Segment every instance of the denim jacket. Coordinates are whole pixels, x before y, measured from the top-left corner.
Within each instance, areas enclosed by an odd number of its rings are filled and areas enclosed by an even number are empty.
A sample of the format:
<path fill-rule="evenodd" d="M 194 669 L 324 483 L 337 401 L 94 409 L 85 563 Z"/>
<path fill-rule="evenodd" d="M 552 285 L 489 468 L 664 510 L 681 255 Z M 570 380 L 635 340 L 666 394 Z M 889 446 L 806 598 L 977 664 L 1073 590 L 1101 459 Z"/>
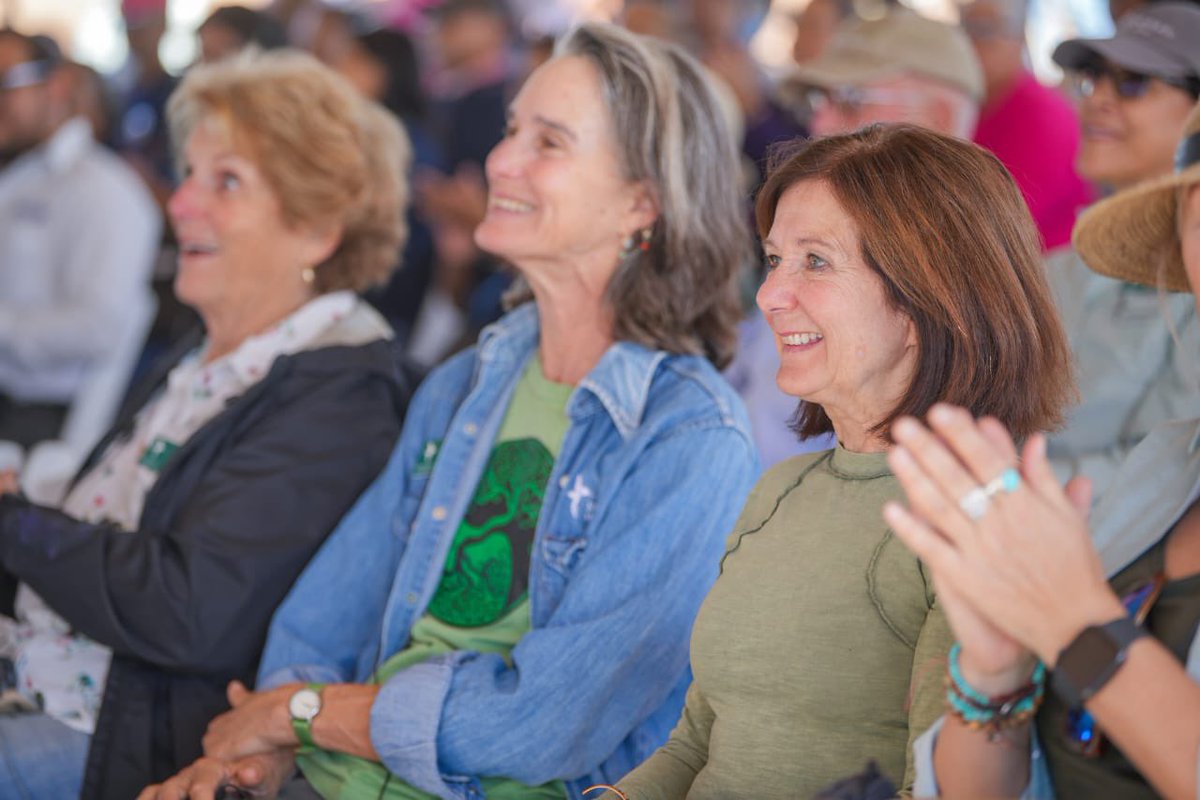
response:
<path fill-rule="evenodd" d="M 1111 579 L 1167 535 L 1200 495 L 1200 419 L 1161 424 L 1133 450 L 1092 512 L 1092 537 L 1107 576 Z M 913 796 L 935 796 L 939 793 L 933 763 L 933 753 L 943 722 L 942 717 L 913 744 L 917 775 Z M 1020 800 L 1054 800 L 1056 791 L 1034 726 L 1030 755 L 1030 779 Z M 1200 637 L 1199 633 L 1191 642 L 1185 666 L 1190 677 L 1200 684 Z M 1200 753 L 1197 753 L 1198 788 L 1200 784 Z"/>
<path fill-rule="evenodd" d="M 531 786 L 563 778 L 573 798 L 593 782 L 614 782 L 664 742 L 680 713 L 688 680 L 688 644 L 693 619 L 716 574 L 723 543 L 759 470 L 742 403 L 709 363 L 700 357 L 671 355 L 624 342 L 612 345 L 572 394 L 566 408 L 570 423 L 545 493 L 532 550 L 528 585 L 532 628 L 511 651 L 511 664 L 495 653 L 454 652 L 402 670 L 382 685 L 370 715 L 370 737 L 385 767 L 411 785 L 445 798 L 481 798 L 479 776 L 506 776 Z M 529 303 L 483 331 L 478 345 L 434 371 L 418 391 L 387 467 L 329 538 L 274 616 L 260 671 L 260 688 L 291 681 L 364 682 L 385 659 L 403 648 L 437 586 L 452 539 L 484 469 L 515 385 L 539 341 L 537 310 Z"/>

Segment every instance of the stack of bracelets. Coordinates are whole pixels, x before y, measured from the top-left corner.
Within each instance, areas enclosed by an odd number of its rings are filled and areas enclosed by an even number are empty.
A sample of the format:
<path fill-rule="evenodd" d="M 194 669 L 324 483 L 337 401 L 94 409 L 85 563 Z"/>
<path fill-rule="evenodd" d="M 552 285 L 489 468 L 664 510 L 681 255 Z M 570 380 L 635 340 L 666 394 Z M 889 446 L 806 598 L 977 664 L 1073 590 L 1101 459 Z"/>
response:
<path fill-rule="evenodd" d="M 1029 683 L 1012 693 L 996 697 L 990 697 L 978 691 L 963 679 L 959 661 L 962 646 L 955 642 L 948 655 L 947 702 L 951 713 L 963 721 L 971 729 L 987 729 L 994 736 L 1002 730 L 1019 726 L 1031 720 L 1040 706 L 1044 697 L 1046 669 L 1043 663 L 1038 663 Z"/>

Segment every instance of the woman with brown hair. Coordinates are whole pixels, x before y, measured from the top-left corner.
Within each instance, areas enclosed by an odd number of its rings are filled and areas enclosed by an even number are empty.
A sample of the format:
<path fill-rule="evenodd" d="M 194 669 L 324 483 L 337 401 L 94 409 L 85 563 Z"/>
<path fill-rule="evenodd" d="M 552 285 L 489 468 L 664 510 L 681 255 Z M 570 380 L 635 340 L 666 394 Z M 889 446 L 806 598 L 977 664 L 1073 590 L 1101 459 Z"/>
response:
<path fill-rule="evenodd" d="M 940 665 L 952 639 L 924 568 L 881 522 L 880 509 L 901 492 L 887 465 L 890 423 L 903 414 L 922 414 L 937 401 L 950 400 L 999 417 L 1024 436 L 1056 423 L 1071 392 L 1069 355 L 1042 276 L 1037 232 L 1012 180 L 996 159 L 975 145 L 911 126 L 876 126 L 810 143 L 772 170 L 757 200 L 757 219 L 769 271 L 757 299 L 776 337 L 781 360 L 777 383 L 806 404 L 797 424 L 803 436 L 835 431 L 839 447 L 783 462 L 760 479 L 734 528 L 718 579 L 696 618 L 691 651 L 695 677 L 683 715 L 669 742 L 618 786 L 630 798 L 808 797 L 875 758 L 886 774 L 910 787 L 909 744 L 940 712 L 943 690 Z"/>
<path fill-rule="evenodd" d="M 1088 520 L 1091 485 L 1080 477 L 1061 487 L 1048 461 L 1044 437 L 1032 437 L 1018 456 L 1014 435 L 995 419 L 974 420 L 967 410 L 939 406 L 929 414 L 929 429 L 911 418 L 897 422 L 892 462 L 912 509 L 889 505 L 886 516 L 902 539 L 927 563 L 940 584 L 958 642 L 949 665 L 959 693 L 975 693 L 980 712 L 969 721 L 952 699 L 945 718 L 917 743 L 921 793 L 947 797 L 1196 798 L 1200 765 L 1200 476 L 1200 419 L 1162 424 L 1134 449 Z M 1187 121 L 1177 153 L 1175 174 L 1128 188 L 1087 210 L 1076 225 L 1073 243 L 1097 273 L 1163 290 L 1195 292 L 1200 283 L 1200 109 L 1197 105 Z M 1014 477 L 1009 490 L 967 514 L 958 500 L 976 491 L 976 486 L 1006 472 Z M 1010 697 L 1044 697 L 1021 715 L 1012 714 Z"/>

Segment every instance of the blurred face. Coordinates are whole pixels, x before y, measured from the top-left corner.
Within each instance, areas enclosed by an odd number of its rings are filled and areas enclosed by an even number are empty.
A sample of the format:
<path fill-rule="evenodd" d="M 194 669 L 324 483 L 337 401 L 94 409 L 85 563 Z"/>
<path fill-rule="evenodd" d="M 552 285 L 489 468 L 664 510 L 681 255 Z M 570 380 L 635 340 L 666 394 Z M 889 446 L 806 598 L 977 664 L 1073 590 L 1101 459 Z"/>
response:
<path fill-rule="evenodd" d="M 185 178 L 168 202 L 168 213 L 180 246 L 179 265 L 174 288 L 180 300 L 194 307 L 207 320 L 256 319 L 266 305 L 299 307 L 310 293 L 301 276 L 302 270 L 321 262 L 328 252 L 313 231 L 285 223 L 280 202 L 255 162 L 232 148 L 227 133 L 208 119 L 196 126 L 184 147 Z"/>
<path fill-rule="evenodd" d="M 1180 234 L 1183 260 L 1190 285 L 1200 301 L 1200 292 L 1196 292 L 1200 284 L 1200 184 L 1195 184 L 1185 194 L 1182 201 Z"/>
<path fill-rule="evenodd" d="M 906 122 L 949 134 L 947 116 L 928 80 L 916 75 L 899 74 L 880 78 L 858 85 L 829 90 L 818 95 L 812 126 L 815 135 L 824 136 L 850 132 L 870 124 L 881 122 Z"/>
<path fill-rule="evenodd" d="M 829 0 L 812 0 L 796 18 L 796 30 L 793 45 L 793 58 L 796 63 L 802 64 L 820 57 L 825 51 L 833 37 L 840 19 L 836 5 Z"/>
<path fill-rule="evenodd" d="M 381 100 L 387 88 L 387 75 L 382 65 L 361 45 L 356 42 L 340 61 L 332 66 L 357 89 L 362 96 L 377 101 Z"/>
<path fill-rule="evenodd" d="M 482 67 L 503 54 L 506 43 L 506 32 L 503 20 L 494 14 L 472 10 L 453 15 L 438 26 L 436 38 L 440 63 L 446 69 L 452 71 L 464 70 L 470 72 L 475 64 Z"/>
<path fill-rule="evenodd" d="M 867 429 L 884 418 L 906 391 L 916 366 L 917 341 L 913 322 L 887 304 L 883 282 L 863 260 L 858 229 L 823 181 L 807 181 L 790 187 L 780 198 L 772 228 L 763 243 L 769 270 L 756 298 L 774 335 L 781 362 L 776 382 L 785 393 L 821 405 L 833 421 L 840 438 L 846 438 L 848 425 L 857 424 Z"/>
<path fill-rule="evenodd" d="M 998 83 L 1004 82 L 1021 66 L 1023 46 L 1022 33 L 1019 23 L 1006 16 L 1001 5 L 985 0 L 979 0 L 961 8 L 961 24 L 971 41 L 979 60 L 989 87 L 996 87 Z"/>
<path fill-rule="evenodd" d="M 489 189 L 486 216 L 475 232 L 475 242 L 482 248 L 510 261 L 527 274 L 542 268 L 540 264 L 596 265 L 605 282 L 617 264 L 623 238 L 654 221 L 653 209 L 647 209 L 641 187 L 624 179 L 610 117 L 602 101 L 599 77 L 589 60 L 573 56 L 554 59 L 532 74 L 510 107 L 507 134 L 489 155 L 485 166 Z"/>
<path fill-rule="evenodd" d="M 165 33 L 166 27 L 166 21 L 165 14 L 150 14 L 134 19 L 125 19 L 127 39 L 130 49 L 138 60 L 144 62 L 156 62 L 158 58 L 158 50 L 159 44 Z"/>
<path fill-rule="evenodd" d="M 245 43 L 237 32 L 225 25 L 215 22 L 210 22 L 198 29 L 198 36 L 201 54 L 201 60 L 206 63 L 212 63 L 236 54 L 244 47 Z"/>
<path fill-rule="evenodd" d="M 1141 96 L 1121 97 L 1111 76 L 1103 75 L 1093 80 L 1091 94 L 1083 96 L 1080 108 L 1081 142 L 1076 164 L 1078 172 L 1089 181 L 1119 189 L 1141 181 L 1169 173 L 1173 166 L 1173 154 L 1187 116 L 1195 102 L 1187 92 L 1154 79 L 1148 81 Z"/>
<path fill-rule="evenodd" d="M 5 81 L 12 81 L 17 74 L 14 68 L 21 68 L 33 59 L 33 54 L 23 40 L 12 36 L 0 35 L 0 162 L 10 160 L 38 144 L 51 133 L 52 126 L 51 101 L 46 80 L 10 88 L 2 88 Z"/>

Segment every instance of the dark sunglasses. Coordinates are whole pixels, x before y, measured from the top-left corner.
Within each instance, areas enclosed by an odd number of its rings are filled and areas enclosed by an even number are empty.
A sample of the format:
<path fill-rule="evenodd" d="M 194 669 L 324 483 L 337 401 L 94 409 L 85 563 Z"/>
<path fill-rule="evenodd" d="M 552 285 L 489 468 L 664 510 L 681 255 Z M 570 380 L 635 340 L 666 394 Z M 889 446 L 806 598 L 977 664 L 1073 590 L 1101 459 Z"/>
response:
<path fill-rule="evenodd" d="M 1108 80 L 1119 98 L 1128 100 L 1139 98 L 1145 95 L 1149 89 L 1151 82 L 1155 80 L 1188 93 L 1195 99 L 1200 95 L 1200 80 L 1191 77 L 1179 78 L 1169 78 L 1149 75 L 1122 68 L 1103 61 L 1098 61 L 1083 65 L 1076 70 L 1076 83 L 1080 94 L 1085 97 L 1090 97 L 1095 93 L 1097 85 L 1103 80 Z"/>
<path fill-rule="evenodd" d="M 1074 751 L 1088 758 L 1098 758 L 1104 750 L 1105 740 L 1103 733 L 1089 712 L 1081 708 L 1069 710 L 1066 725 L 1066 735 L 1068 743 Z M 1139 585 L 1123 597 L 1122 601 L 1127 612 L 1137 625 L 1143 625 L 1154 603 L 1158 598 L 1166 582 L 1165 574 L 1161 572 Z"/>

